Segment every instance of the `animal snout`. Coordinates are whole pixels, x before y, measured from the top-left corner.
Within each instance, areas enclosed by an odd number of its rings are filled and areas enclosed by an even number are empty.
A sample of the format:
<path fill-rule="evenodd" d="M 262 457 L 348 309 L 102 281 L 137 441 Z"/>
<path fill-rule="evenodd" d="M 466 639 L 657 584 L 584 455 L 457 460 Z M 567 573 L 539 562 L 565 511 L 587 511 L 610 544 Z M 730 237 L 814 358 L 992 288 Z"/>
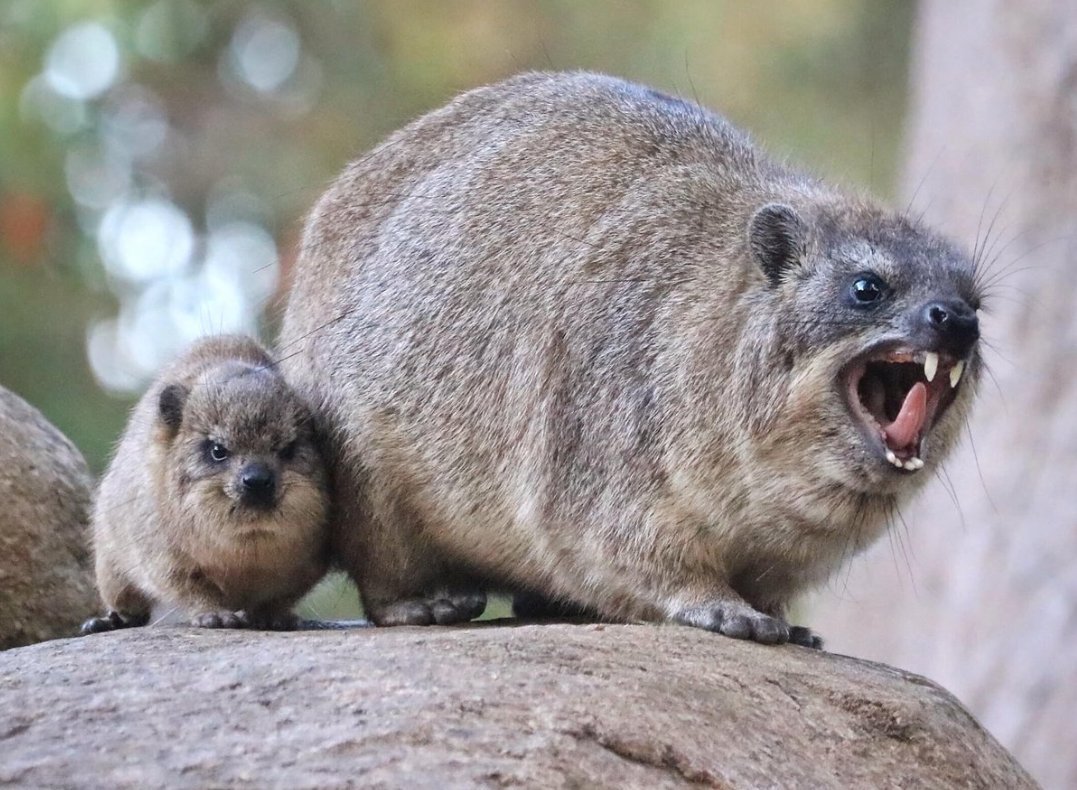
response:
<path fill-rule="evenodd" d="M 979 322 L 975 311 L 962 299 L 953 299 L 932 301 L 923 307 L 921 315 L 922 324 L 937 337 L 940 348 L 959 358 L 964 358 L 979 338 Z"/>
<path fill-rule="evenodd" d="M 250 463 L 241 469 L 239 479 L 242 497 L 246 503 L 260 505 L 268 505 L 273 503 L 276 491 L 276 476 L 272 469 L 261 463 Z"/>

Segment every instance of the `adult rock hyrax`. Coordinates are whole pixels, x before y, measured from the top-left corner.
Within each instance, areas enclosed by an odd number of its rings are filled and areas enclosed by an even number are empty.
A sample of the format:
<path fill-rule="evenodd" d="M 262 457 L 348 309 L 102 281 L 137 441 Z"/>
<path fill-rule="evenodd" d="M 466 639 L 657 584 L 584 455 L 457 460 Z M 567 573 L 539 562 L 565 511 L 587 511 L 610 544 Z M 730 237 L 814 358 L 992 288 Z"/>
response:
<path fill-rule="evenodd" d="M 316 206 L 308 223 L 280 342 L 289 374 L 328 425 L 338 509 L 331 530 L 337 556 L 359 584 L 368 615 L 380 625 L 469 619 L 482 609 L 485 589 L 523 590 L 619 620 L 674 621 L 764 642 L 819 643 L 808 630 L 787 625 L 786 603 L 878 537 L 899 506 L 931 475 L 956 440 L 980 373 L 975 267 L 966 255 L 916 221 L 772 162 L 730 123 L 696 105 L 612 77 L 578 74 L 529 74 L 470 92 L 404 128 L 346 170 Z"/>
<path fill-rule="evenodd" d="M 99 487 L 93 511 L 94 543 L 98 588 L 108 613 L 83 624 L 84 633 L 145 624 L 155 604 L 181 609 L 200 626 L 288 628 L 294 625 L 293 604 L 323 575 L 327 564 L 327 484 L 309 409 L 286 383 L 265 350 L 247 337 L 229 336 L 205 339 L 167 368 L 139 401 Z"/>

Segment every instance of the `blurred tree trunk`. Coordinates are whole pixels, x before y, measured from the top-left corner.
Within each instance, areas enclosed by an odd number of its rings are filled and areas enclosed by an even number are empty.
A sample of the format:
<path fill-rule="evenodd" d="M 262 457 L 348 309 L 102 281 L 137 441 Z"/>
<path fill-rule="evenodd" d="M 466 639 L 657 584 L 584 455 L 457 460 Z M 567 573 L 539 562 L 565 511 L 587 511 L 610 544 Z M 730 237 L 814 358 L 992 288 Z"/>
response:
<path fill-rule="evenodd" d="M 905 194 L 929 222 L 980 251 L 991 296 L 983 320 L 987 360 L 994 374 L 985 378 L 965 443 L 948 464 L 947 471 L 906 514 L 890 537 L 836 581 L 817 604 L 816 624 L 833 650 L 885 661 L 929 676 L 952 690 L 1046 787 L 1077 788 L 1077 454 L 1077 4 L 1071 0 L 925 0 L 921 3 L 912 79 L 913 95 Z"/>

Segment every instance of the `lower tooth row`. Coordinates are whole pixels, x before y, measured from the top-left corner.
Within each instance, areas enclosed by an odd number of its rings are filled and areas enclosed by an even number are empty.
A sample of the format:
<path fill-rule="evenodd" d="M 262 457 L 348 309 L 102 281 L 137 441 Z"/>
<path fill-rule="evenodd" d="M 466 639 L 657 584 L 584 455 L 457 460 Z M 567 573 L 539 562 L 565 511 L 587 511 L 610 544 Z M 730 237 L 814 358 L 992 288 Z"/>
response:
<path fill-rule="evenodd" d="M 904 469 L 908 471 L 916 471 L 923 468 L 924 464 L 923 460 L 918 457 L 913 457 L 907 460 L 903 461 L 897 457 L 893 451 L 887 449 L 886 456 L 887 460 L 896 467 Z"/>

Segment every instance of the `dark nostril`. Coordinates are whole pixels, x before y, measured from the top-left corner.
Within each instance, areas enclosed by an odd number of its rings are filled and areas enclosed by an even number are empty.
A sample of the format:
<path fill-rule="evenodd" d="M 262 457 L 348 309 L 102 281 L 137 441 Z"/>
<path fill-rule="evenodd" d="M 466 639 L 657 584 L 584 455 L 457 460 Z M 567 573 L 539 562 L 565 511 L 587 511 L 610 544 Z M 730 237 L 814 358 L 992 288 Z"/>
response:
<path fill-rule="evenodd" d="M 244 489 L 252 492 L 263 493 L 273 489 L 275 483 L 275 479 L 272 471 L 263 465 L 257 464 L 253 464 L 241 470 L 240 482 Z"/>
<path fill-rule="evenodd" d="M 924 325 L 930 328 L 942 344 L 941 348 L 959 356 L 964 356 L 979 337 L 978 318 L 974 310 L 961 298 L 931 302 L 924 306 L 920 315 Z"/>

